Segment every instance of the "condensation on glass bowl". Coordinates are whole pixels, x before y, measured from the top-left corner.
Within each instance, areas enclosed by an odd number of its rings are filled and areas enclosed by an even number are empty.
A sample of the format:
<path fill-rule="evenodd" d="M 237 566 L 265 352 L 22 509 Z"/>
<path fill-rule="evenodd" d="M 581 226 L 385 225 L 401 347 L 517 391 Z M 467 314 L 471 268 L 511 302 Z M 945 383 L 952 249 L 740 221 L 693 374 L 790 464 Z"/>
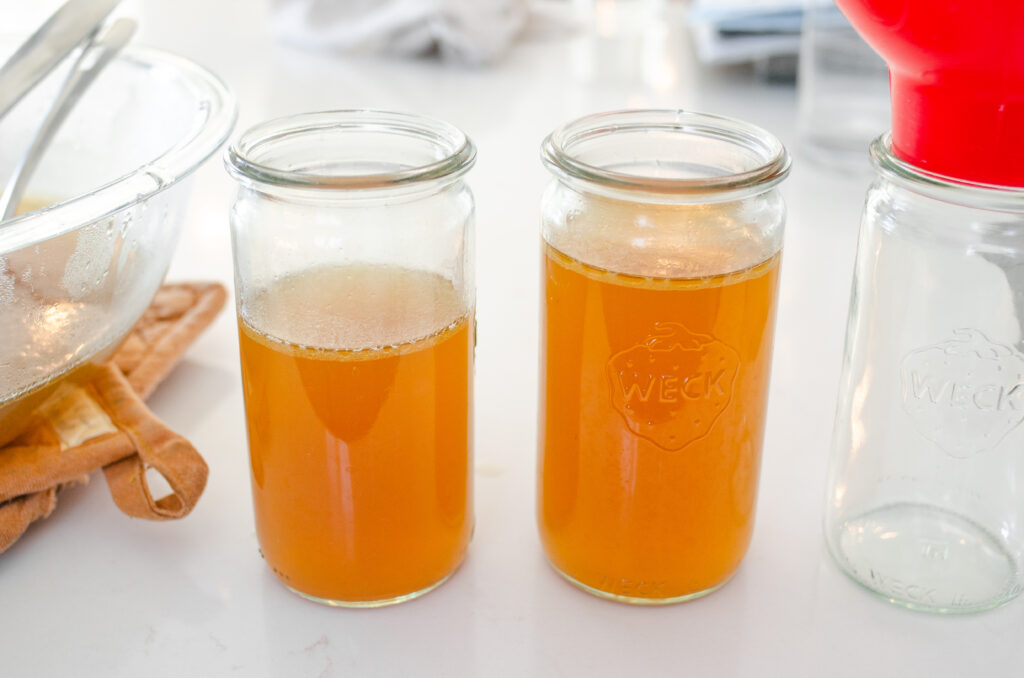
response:
<path fill-rule="evenodd" d="M 232 96 L 220 80 L 192 62 L 163 52 L 131 45 L 101 75 L 68 116 L 31 181 L 23 203 L 53 204 L 0 226 L 0 438 L 0 443 L 16 434 L 15 405 L 65 373 L 112 350 L 147 307 L 166 272 L 182 226 L 190 174 L 223 144 L 233 127 L 236 111 Z M 0 121 L 0 185 L 9 177 L 64 76 L 58 71 Z M 0 38 L 0 61 L 5 60 L 21 40 Z"/>

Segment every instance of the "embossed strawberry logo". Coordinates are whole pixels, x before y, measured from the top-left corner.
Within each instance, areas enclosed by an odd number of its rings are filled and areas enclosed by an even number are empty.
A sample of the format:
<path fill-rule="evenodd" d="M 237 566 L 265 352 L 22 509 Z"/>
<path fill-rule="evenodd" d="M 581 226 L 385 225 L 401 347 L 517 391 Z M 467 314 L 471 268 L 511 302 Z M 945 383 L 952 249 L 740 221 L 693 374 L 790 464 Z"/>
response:
<path fill-rule="evenodd" d="M 655 331 L 640 344 L 613 355 L 608 364 L 613 406 L 624 418 L 631 431 L 667 450 L 677 451 L 706 435 L 731 401 L 735 379 L 739 368 L 739 360 L 737 352 L 712 336 L 694 333 L 679 323 L 662 322 L 655 324 Z"/>
<path fill-rule="evenodd" d="M 996 447 L 1024 418 L 1024 357 L 1014 349 L 994 343 L 978 330 L 961 329 L 954 332 L 955 339 L 909 352 L 901 362 L 901 381 L 904 408 L 920 434 L 954 457 L 966 458 Z"/>

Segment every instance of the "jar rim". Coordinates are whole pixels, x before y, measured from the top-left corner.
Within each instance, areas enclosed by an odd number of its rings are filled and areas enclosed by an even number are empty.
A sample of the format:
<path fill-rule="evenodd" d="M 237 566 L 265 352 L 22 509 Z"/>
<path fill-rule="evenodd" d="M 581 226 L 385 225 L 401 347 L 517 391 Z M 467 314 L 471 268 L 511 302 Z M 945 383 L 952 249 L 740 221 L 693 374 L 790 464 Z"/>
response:
<path fill-rule="evenodd" d="M 576 119 L 556 129 L 544 140 L 541 150 L 542 161 L 556 175 L 581 181 L 615 191 L 637 192 L 659 195 L 678 196 L 714 194 L 720 199 L 735 193 L 763 192 L 775 186 L 788 175 L 791 164 L 790 155 L 777 137 L 761 127 L 730 117 L 676 109 L 624 109 L 593 114 Z M 723 148 L 739 147 L 752 153 L 757 160 L 741 171 L 724 171 L 703 176 L 681 178 L 650 176 L 642 174 L 622 172 L 582 160 L 573 152 L 580 144 L 610 135 L 646 131 L 657 131 L 688 135 L 723 143 Z"/>
<path fill-rule="evenodd" d="M 338 190 L 386 189 L 441 180 L 452 182 L 464 174 L 475 164 L 476 148 L 467 135 L 452 124 L 423 115 L 373 109 L 339 109 L 297 114 L 268 120 L 249 128 L 226 150 L 224 161 L 228 172 L 237 179 L 281 187 Z M 439 152 L 435 161 L 403 166 L 392 171 L 364 172 L 316 172 L 286 168 L 260 159 L 270 149 L 303 136 L 330 134 L 339 136 L 352 133 L 368 133 L 404 136 L 430 144 Z"/>
<path fill-rule="evenodd" d="M 870 144 L 870 158 L 873 166 L 880 175 L 908 189 L 937 199 L 956 204 L 999 211 L 1024 212 L 1024 187 L 1007 186 L 970 181 L 932 172 L 912 164 L 898 157 L 893 150 L 891 131 L 882 134 Z"/>

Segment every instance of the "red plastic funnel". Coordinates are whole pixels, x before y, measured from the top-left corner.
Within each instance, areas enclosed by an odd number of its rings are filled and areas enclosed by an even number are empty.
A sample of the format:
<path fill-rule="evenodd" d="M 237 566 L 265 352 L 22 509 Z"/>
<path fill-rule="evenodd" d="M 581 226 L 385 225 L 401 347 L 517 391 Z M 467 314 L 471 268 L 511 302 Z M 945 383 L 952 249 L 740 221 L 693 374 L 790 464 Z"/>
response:
<path fill-rule="evenodd" d="M 893 150 L 900 158 L 928 171 L 966 180 L 1010 186 L 1024 186 L 1024 0 L 837 0 L 837 4 L 862 36 L 889 64 L 892 102 Z"/>

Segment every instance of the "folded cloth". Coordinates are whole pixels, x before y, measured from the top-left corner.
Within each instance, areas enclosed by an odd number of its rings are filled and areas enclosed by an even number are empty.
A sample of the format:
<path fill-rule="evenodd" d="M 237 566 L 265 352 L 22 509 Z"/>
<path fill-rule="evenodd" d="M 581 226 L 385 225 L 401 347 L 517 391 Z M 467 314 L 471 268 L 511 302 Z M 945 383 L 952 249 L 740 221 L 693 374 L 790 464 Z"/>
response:
<path fill-rule="evenodd" d="M 88 482 L 89 473 L 102 467 L 114 502 L 126 515 L 152 520 L 180 519 L 192 510 L 204 489 L 209 468 L 190 443 L 170 430 L 146 408 L 141 399 L 152 392 L 203 329 L 209 325 L 224 305 L 227 291 L 217 283 L 166 284 L 107 364 L 82 370 L 66 381 L 34 412 L 28 430 L 0 449 L 0 553 L 4 552 L 35 520 L 47 517 L 55 509 L 58 491 L 74 484 Z M 145 474 L 152 467 L 164 477 L 173 493 L 159 499 L 153 499 Z"/>
<path fill-rule="evenodd" d="M 347 51 L 374 51 L 406 56 L 419 56 L 436 52 L 443 58 L 475 65 L 493 62 L 504 54 L 525 24 L 527 16 L 527 0 L 273 0 L 270 17 L 272 28 L 283 41 L 298 46 L 324 50 Z"/>

